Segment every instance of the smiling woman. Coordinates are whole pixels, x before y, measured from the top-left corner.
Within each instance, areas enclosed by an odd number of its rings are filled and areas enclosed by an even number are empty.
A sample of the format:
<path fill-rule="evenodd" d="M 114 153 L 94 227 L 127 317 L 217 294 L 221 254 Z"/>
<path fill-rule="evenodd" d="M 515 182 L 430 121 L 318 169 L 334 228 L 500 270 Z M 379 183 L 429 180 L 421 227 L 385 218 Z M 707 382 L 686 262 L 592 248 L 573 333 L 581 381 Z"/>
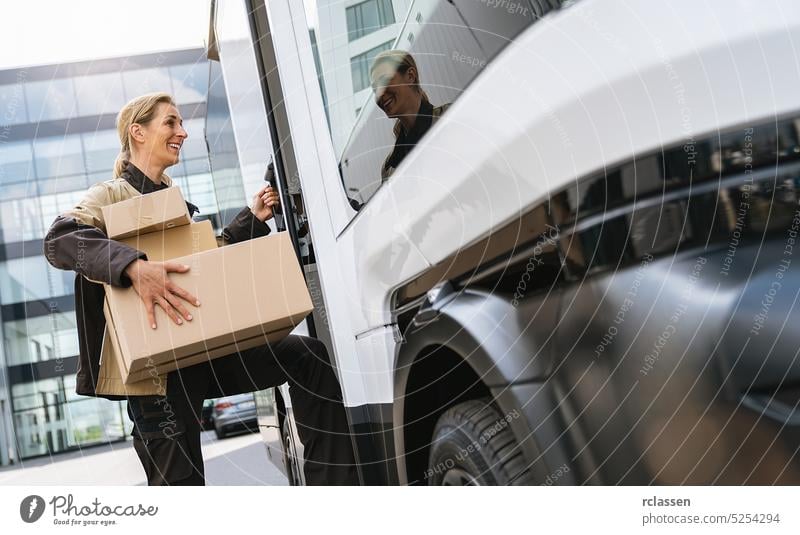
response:
<path fill-rule="evenodd" d="M 200 301 L 169 278 L 172 272 L 186 273 L 191 267 L 178 262 L 149 260 L 143 251 L 109 238 L 102 208 L 122 201 L 176 187 L 164 171 L 177 163 L 188 135 L 174 100 L 168 93 L 150 93 L 129 101 L 118 114 L 117 129 L 120 145 L 114 168 L 114 179 L 93 184 L 75 206 L 56 217 L 42 244 L 46 260 L 56 268 L 75 272 L 75 308 L 79 345 L 79 360 L 75 386 L 76 394 L 119 400 L 128 398 L 128 415 L 133 424 L 133 445 L 150 485 L 204 485 L 205 479 L 198 417 L 204 400 L 260 390 L 290 382 L 298 421 L 305 422 L 306 482 L 322 484 L 355 484 L 358 480 L 345 411 L 341 401 L 341 390 L 322 341 L 295 335 L 286 336 L 283 340 L 232 354 L 129 384 L 123 384 L 120 372 L 101 362 L 106 325 L 103 309 L 106 285 L 122 288 L 132 287 L 144 305 L 148 324 L 153 329 L 162 328 L 156 321 L 156 307 L 160 308 L 178 326 L 192 321 Z M 273 217 L 273 208 L 279 204 L 279 194 L 266 184 L 253 197 L 252 206 L 245 206 L 223 230 L 216 242 L 229 245 L 268 235 L 270 231 L 267 221 Z M 193 215 L 199 209 L 187 201 L 188 211 Z M 208 274 L 223 281 L 224 273 Z"/>
<path fill-rule="evenodd" d="M 371 82 L 377 106 L 390 118 L 397 120 L 393 129 L 396 140 L 394 148 L 382 165 L 381 174 L 382 179 L 386 180 L 447 108 L 449 104 L 438 106 L 432 105 L 426 92 L 421 88 L 418 68 L 416 62 L 411 54 L 402 50 L 389 50 L 377 55 L 370 69 Z"/>
<path fill-rule="evenodd" d="M 166 93 L 151 93 L 136 98 L 124 106 L 117 117 L 117 127 L 121 145 L 121 150 L 114 167 L 114 177 L 120 177 L 131 162 L 149 177 L 161 177 L 166 168 L 178 163 L 181 145 L 188 136 L 182 125 L 183 121 L 171 96 Z M 160 178 L 153 178 L 154 182 L 160 183 Z"/>

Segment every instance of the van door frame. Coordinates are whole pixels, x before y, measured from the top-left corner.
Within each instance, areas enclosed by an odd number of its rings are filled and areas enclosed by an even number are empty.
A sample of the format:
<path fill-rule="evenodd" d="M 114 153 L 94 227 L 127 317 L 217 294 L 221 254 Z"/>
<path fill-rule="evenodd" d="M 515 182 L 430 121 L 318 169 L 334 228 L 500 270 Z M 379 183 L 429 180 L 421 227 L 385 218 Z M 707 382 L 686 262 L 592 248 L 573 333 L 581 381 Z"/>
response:
<path fill-rule="evenodd" d="M 296 0 L 244 0 L 249 14 L 252 35 L 275 158 L 276 178 L 280 185 L 281 202 L 288 207 L 287 168 L 295 167 L 301 179 L 304 203 L 308 218 L 327 321 L 327 325 L 317 327 L 329 329 L 333 349 L 332 360 L 341 384 L 361 482 L 369 485 L 398 484 L 398 472 L 394 461 L 391 418 L 377 418 L 370 412 L 371 408 L 358 403 L 364 388 L 348 308 L 358 288 L 354 281 L 343 275 L 348 262 L 340 259 L 337 237 L 356 215 L 349 203 L 342 187 L 336 160 L 326 121 L 315 121 L 313 117 L 325 117 L 308 32 L 297 32 L 295 28 L 306 27 L 304 5 Z M 306 98 L 285 98 L 287 86 L 295 96 L 299 93 Z M 272 20 L 282 21 L 273 32 L 270 26 Z M 297 250 L 297 234 L 294 228 L 292 238 Z M 384 423 L 376 428 L 376 421 Z"/>

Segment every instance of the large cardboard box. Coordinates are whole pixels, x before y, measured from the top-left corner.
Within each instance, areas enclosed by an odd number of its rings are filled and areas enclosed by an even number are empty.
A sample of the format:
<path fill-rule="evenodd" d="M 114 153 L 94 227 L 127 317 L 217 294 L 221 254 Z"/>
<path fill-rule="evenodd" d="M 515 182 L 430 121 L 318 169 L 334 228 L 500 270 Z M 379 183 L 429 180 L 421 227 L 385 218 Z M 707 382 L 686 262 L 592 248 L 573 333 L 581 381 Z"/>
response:
<path fill-rule="evenodd" d="M 190 266 L 189 272 L 170 274 L 173 281 L 201 300 L 201 307 L 190 309 L 194 319 L 176 326 L 160 307 L 156 307 L 157 330 L 153 330 L 148 324 L 145 308 L 137 293 L 131 288 L 106 287 L 106 313 L 112 345 L 117 355 L 123 382 L 129 384 L 166 373 L 173 370 L 281 339 L 311 312 L 313 307 L 302 273 L 287 233 L 277 233 L 272 235 L 172 259 Z"/>
<path fill-rule="evenodd" d="M 162 261 L 216 248 L 217 244 L 213 228 L 210 221 L 203 221 L 177 227 L 160 232 L 155 232 L 131 237 L 120 241 L 145 253 L 150 261 Z M 151 374 L 139 381 L 124 383 L 121 371 L 123 367 L 122 358 L 112 343 L 115 338 L 113 321 L 107 320 L 107 327 L 104 334 L 100 366 L 96 388 L 97 394 L 129 395 L 166 395 L 166 377 L 157 370 L 153 369 Z M 106 312 L 107 318 L 111 316 Z"/>
<path fill-rule="evenodd" d="M 164 189 L 105 206 L 101 208 L 106 227 L 106 234 L 109 238 L 119 240 L 133 236 L 145 234 L 190 224 L 191 218 L 186 204 L 179 189 L 175 187 L 169 187 Z"/>

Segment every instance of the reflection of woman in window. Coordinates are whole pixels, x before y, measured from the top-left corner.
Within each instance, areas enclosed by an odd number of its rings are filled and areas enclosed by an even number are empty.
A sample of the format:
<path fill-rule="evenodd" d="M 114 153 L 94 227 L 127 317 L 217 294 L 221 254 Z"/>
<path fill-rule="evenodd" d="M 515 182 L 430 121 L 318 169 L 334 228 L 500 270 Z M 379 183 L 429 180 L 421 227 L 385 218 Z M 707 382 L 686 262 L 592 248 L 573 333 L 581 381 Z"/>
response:
<path fill-rule="evenodd" d="M 377 55 L 370 69 L 370 77 L 376 103 L 389 118 L 397 119 L 393 132 L 396 139 L 395 147 L 383 164 L 381 174 L 383 180 L 387 179 L 428 130 L 438 119 L 450 104 L 434 107 L 420 84 L 419 72 L 412 54 L 402 50 L 387 50 Z"/>

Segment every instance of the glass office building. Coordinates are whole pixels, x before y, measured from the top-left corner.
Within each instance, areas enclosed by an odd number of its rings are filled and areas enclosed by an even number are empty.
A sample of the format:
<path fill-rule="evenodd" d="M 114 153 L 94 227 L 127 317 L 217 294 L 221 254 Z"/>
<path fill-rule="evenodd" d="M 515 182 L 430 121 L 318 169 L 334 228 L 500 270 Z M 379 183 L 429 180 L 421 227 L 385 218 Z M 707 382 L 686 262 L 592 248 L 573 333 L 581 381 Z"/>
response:
<path fill-rule="evenodd" d="M 233 161 L 221 184 L 224 190 L 215 189 L 204 135 L 210 67 L 204 49 L 197 48 L 131 57 L 106 59 L 67 64 L 30 67 L 0 71 L 0 318 L 3 336 L 0 369 L 0 464 L 126 438 L 130 427 L 123 403 L 75 395 L 78 346 L 73 290 L 74 273 L 55 270 L 44 260 L 41 241 L 54 218 L 79 200 L 89 185 L 112 178 L 112 168 L 119 149 L 114 117 L 127 100 L 146 92 L 167 91 L 175 96 L 189 136 L 182 149 L 181 162 L 167 171 L 189 200 L 199 206 L 202 217 L 210 218 L 217 230 L 229 207 L 245 205 L 244 192 Z M 224 139 L 215 139 L 216 144 L 229 143 Z"/>

